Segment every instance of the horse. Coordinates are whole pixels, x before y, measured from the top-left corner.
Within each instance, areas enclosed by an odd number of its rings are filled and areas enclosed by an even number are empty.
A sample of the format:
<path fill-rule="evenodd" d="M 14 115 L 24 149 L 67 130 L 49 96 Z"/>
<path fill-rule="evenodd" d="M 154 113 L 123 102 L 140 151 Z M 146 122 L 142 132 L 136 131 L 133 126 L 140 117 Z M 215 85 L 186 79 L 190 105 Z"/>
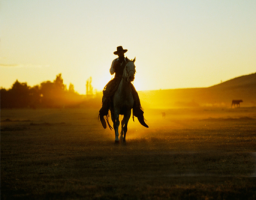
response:
<path fill-rule="evenodd" d="M 232 100 L 231 108 L 232 107 L 234 106 L 235 108 L 235 106 L 240 107 L 240 103 L 244 101 L 242 100 Z"/>
<path fill-rule="evenodd" d="M 113 98 L 113 102 L 110 109 L 111 113 L 111 117 L 113 124 L 113 125 L 115 132 L 115 143 L 119 143 L 119 133 L 118 131 L 120 123 L 119 119 L 119 115 L 124 115 L 124 116 L 121 123 L 121 133 L 120 138 L 124 143 L 126 140 L 127 127 L 131 114 L 131 110 L 133 107 L 134 103 L 134 99 L 132 94 L 131 83 L 134 79 L 134 76 L 136 71 L 135 62 L 135 58 L 132 60 L 127 62 L 127 63 L 124 68 L 122 78 L 119 85 L 117 90 L 114 94 Z"/>

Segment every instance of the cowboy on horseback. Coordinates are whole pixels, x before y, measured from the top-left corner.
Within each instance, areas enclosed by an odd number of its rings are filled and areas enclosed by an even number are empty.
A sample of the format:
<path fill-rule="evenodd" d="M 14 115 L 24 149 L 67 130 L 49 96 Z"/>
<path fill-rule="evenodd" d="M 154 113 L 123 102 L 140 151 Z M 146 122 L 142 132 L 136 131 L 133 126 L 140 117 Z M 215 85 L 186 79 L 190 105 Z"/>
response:
<path fill-rule="evenodd" d="M 131 61 L 126 57 L 124 57 L 124 53 L 127 52 L 127 49 L 123 49 L 123 47 L 122 46 L 118 46 L 116 51 L 113 53 L 119 57 L 115 59 L 114 59 L 111 65 L 110 72 L 111 75 L 115 73 L 115 78 L 110 81 L 107 84 L 104 88 L 103 92 L 102 107 L 99 112 L 100 119 L 104 128 L 106 128 L 106 124 L 104 118 L 104 116 L 108 116 L 108 112 L 111 107 L 112 103 L 112 100 L 113 96 L 117 90 L 120 83 L 122 79 L 124 69 L 126 65 L 126 64 Z M 139 121 L 143 126 L 147 127 L 149 126 L 145 123 L 143 113 L 144 113 L 141 107 L 140 100 L 138 94 L 133 85 L 134 84 L 130 84 L 131 89 L 133 98 L 134 100 L 133 111 L 133 115 L 137 117 Z M 134 77 L 132 77 L 132 82 L 134 79 Z"/>

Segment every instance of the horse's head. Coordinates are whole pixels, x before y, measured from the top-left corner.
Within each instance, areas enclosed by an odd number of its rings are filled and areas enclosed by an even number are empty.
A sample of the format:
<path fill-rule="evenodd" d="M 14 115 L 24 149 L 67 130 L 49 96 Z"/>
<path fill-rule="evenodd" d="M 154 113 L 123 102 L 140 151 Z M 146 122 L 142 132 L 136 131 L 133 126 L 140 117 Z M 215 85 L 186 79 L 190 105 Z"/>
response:
<path fill-rule="evenodd" d="M 124 69 L 123 78 L 124 78 L 129 82 L 134 80 L 134 76 L 135 76 L 136 69 L 135 69 L 136 67 L 134 63 L 135 63 L 136 58 L 134 58 L 134 59 L 128 62 L 127 63 Z"/>

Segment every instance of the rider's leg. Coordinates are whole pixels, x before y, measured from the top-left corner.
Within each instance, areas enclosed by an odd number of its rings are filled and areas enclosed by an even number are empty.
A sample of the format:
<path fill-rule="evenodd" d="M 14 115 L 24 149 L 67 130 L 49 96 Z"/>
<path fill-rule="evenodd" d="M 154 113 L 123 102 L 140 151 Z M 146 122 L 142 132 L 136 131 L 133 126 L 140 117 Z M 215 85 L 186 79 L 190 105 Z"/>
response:
<path fill-rule="evenodd" d="M 110 98 L 104 97 L 103 96 L 102 103 L 102 107 L 99 112 L 100 114 L 100 116 L 108 115 L 108 111 L 110 107 Z"/>
<path fill-rule="evenodd" d="M 147 127 L 149 126 L 145 123 L 143 113 L 144 115 L 143 109 L 142 111 L 140 100 L 137 92 L 134 86 L 133 87 L 133 83 L 132 85 L 131 83 L 132 93 L 134 100 L 133 112 L 134 116 L 136 116 L 141 124 L 146 127 Z"/>
<path fill-rule="evenodd" d="M 108 111 L 110 108 L 111 101 L 109 95 L 110 91 L 109 93 L 110 87 L 110 81 L 105 87 L 103 91 L 102 106 L 102 107 L 99 111 L 99 117 L 103 127 L 104 128 L 106 129 L 107 125 L 106 124 L 106 120 L 105 122 L 104 116 L 107 116 L 108 115 Z"/>
<path fill-rule="evenodd" d="M 108 110 L 110 109 L 111 99 L 110 100 L 111 96 L 111 90 L 113 83 L 113 81 L 111 81 L 104 87 L 103 94 L 102 103 L 102 107 L 99 112 L 100 116 L 103 117 L 104 115 L 108 115 Z"/>
<path fill-rule="evenodd" d="M 140 100 L 137 92 L 133 84 L 131 84 L 132 93 L 134 101 L 134 107 L 136 110 L 136 111 L 140 109 L 141 107 Z"/>

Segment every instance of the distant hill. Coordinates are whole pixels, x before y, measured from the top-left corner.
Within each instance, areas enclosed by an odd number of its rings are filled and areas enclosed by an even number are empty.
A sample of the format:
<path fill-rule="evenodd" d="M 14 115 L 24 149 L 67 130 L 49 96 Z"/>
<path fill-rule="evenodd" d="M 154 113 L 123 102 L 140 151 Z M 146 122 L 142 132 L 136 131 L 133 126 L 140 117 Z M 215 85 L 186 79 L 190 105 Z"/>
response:
<path fill-rule="evenodd" d="M 143 91 L 139 92 L 142 102 L 143 107 L 161 108 L 182 107 L 188 107 L 211 106 L 230 107 L 232 100 L 237 99 L 241 99 L 244 101 L 240 106 L 256 106 L 256 73 L 246 75 L 234 78 L 219 84 L 210 87 L 204 88 L 196 88 L 174 89 L 161 90 Z"/>
<path fill-rule="evenodd" d="M 256 86 L 256 73 L 251 74 L 247 75 L 246 75 L 234 78 L 219 84 L 215 85 L 209 88 L 215 88 L 224 89 L 230 88 L 228 89 L 241 87 L 244 88 L 251 87 L 255 88 Z"/>

